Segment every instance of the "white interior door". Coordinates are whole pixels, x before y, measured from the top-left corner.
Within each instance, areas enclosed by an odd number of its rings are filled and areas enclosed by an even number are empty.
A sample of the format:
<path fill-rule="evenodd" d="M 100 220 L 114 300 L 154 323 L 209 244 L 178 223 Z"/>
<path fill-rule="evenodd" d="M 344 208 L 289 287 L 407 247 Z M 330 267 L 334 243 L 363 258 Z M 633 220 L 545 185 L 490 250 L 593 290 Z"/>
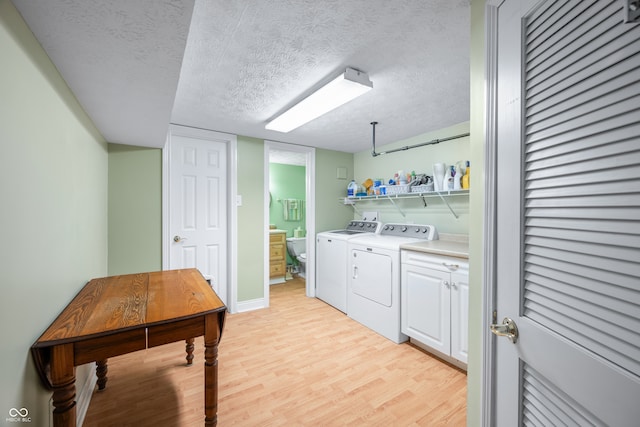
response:
<path fill-rule="evenodd" d="M 223 302 L 227 303 L 227 263 L 228 242 L 227 207 L 227 153 L 228 135 L 194 129 L 186 132 L 172 132 L 170 136 L 169 209 L 169 269 L 198 268 L 205 278 L 210 279 L 212 286 Z"/>
<path fill-rule="evenodd" d="M 640 414 L 640 180 L 640 25 L 622 24 L 622 1 L 554 1 L 506 0 L 498 9 L 497 159 L 496 324 L 508 317 L 515 321 L 519 335 L 515 344 L 504 337 L 496 338 L 494 413 L 496 426 L 535 425 L 596 425 L 625 426 L 638 425 Z"/>

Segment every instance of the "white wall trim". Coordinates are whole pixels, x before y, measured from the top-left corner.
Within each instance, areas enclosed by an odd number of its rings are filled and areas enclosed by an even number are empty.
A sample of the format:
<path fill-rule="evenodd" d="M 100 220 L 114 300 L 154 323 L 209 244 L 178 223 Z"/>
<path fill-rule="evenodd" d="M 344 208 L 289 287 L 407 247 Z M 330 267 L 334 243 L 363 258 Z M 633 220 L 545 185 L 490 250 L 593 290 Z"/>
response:
<path fill-rule="evenodd" d="M 299 152 L 306 154 L 305 168 L 306 176 L 306 188 L 305 193 L 306 200 L 305 219 L 306 234 L 307 238 L 306 245 L 307 262 L 306 267 L 306 296 L 315 298 L 315 222 L 315 148 L 306 146 L 283 143 L 265 140 L 264 151 L 264 198 L 265 202 L 264 219 L 264 228 L 265 232 L 264 247 L 264 296 L 267 307 L 269 304 L 269 248 L 268 244 L 269 240 L 268 232 L 269 228 L 269 154 L 270 150 Z"/>
<path fill-rule="evenodd" d="M 269 162 L 269 145 L 267 141 L 264 141 L 263 150 L 263 199 L 264 203 L 263 212 L 263 230 L 266 230 L 263 239 L 263 303 L 265 308 L 269 307 L 269 287 L 271 282 L 269 277 L 270 273 L 270 237 L 268 233 L 270 228 L 269 223 L 270 202 L 271 200 L 269 188 L 270 179 Z"/>
<path fill-rule="evenodd" d="M 251 311 L 266 308 L 266 303 L 264 298 L 258 298 L 252 300 L 242 301 L 237 303 L 237 313 L 239 313 Z"/>
<path fill-rule="evenodd" d="M 90 364 L 91 368 L 91 374 L 87 376 L 86 380 L 79 388 L 76 400 L 76 426 L 82 426 L 87 413 L 94 390 L 97 383 L 96 366 L 95 362 Z"/>
<path fill-rule="evenodd" d="M 483 325 L 481 347 L 482 345 L 481 360 L 482 365 L 480 398 L 481 402 L 480 408 L 481 426 L 488 427 L 493 426 L 494 412 L 492 403 L 494 399 L 495 345 L 495 340 L 488 327 L 493 321 L 493 312 L 495 308 L 495 266 L 496 258 L 495 254 L 496 244 L 496 153 L 497 145 L 496 141 L 497 129 L 497 64 L 498 8 L 503 0 L 488 0 L 485 9 L 485 94 L 485 132 L 484 179 L 485 198 L 484 202 L 483 247 L 482 316 Z"/>
<path fill-rule="evenodd" d="M 228 292 L 228 310 L 231 314 L 237 312 L 238 258 L 238 223 L 237 216 L 238 206 L 237 201 L 238 197 L 237 170 L 237 136 L 234 135 L 228 144 L 228 163 L 227 167 L 228 173 L 228 188 L 229 192 L 228 213 L 228 225 L 229 229 L 228 242 L 229 255 L 227 276 L 229 281 Z"/>
<path fill-rule="evenodd" d="M 227 309 L 232 313 L 236 312 L 237 306 L 237 260 L 238 256 L 237 247 L 237 206 L 236 202 L 237 194 L 237 136 L 210 130 L 194 128 L 175 124 L 171 124 L 167 136 L 167 140 L 162 150 L 162 270 L 169 269 L 169 253 L 171 241 L 169 215 L 170 198 L 169 193 L 169 174 L 171 166 L 170 158 L 171 134 L 189 137 L 209 138 L 213 136 L 217 140 L 227 142 L 227 213 L 228 217 L 227 254 Z"/>

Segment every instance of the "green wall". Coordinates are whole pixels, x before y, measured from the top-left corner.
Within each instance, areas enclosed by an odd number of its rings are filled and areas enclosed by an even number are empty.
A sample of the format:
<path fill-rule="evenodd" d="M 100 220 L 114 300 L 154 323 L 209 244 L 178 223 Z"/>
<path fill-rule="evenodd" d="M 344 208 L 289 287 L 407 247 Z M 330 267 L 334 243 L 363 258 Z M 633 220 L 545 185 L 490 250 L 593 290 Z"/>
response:
<path fill-rule="evenodd" d="M 237 136 L 237 180 L 238 194 L 242 195 L 243 203 L 237 209 L 238 231 L 238 267 L 237 276 L 238 282 L 237 297 L 238 301 L 246 301 L 263 298 L 264 294 L 264 234 L 264 141 L 259 139 Z"/>
<path fill-rule="evenodd" d="M 108 219 L 109 224 L 108 269 L 109 275 L 125 274 L 146 271 L 162 270 L 161 232 L 162 228 L 161 184 L 162 180 L 162 151 L 158 149 L 113 144 L 109 144 L 109 165 L 108 172 L 109 196 Z"/>
<path fill-rule="evenodd" d="M 368 179 L 382 178 L 386 182 L 398 171 L 422 173 L 432 176 L 432 167 L 434 163 L 441 162 L 450 165 L 470 159 L 470 137 L 465 137 L 430 145 L 373 157 L 369 150 L 354 154 L 355 181 L 361 183 Z M 448 197 L 447 201 L 458 217 L 454 216 L 444 202 L 438 197 L 426 198 L 427 207 L 421 199 L 397 199 L 396 204 L 402 212 L 392 204 L 386 201 L 364 201 L 356 203 L 358 211 L 377 211 L 382 222 L 404 222 L 408 220 L 418 223 L 436 225 L 439 232 L 461 234 L 469 234 L 469 196 L 462 196 Z M 419 144 L 436 139 L 469 133 L 469 123 L 467 122 L 424 134 L 375 148 L 377 152 Z M 476 189 L 472 181 L 471 190 Z M 471 162 L 472 171 L 475 162 Z"/>
<path fill-rule="evenodd" d="M 471 180 L 475 183 L 470 195 L 470 215 L 469 219 L 470 239 L 469 331 L 467 422 L 468 426 L 481 426 L 481 400 L 482 385 L 481 381 L 483 357 L 481 344 L 482 336 L 486 331 L 487 326 L 482 323 L 482 291 L 484 270 L 483 265 L 483 233 L 485 190 L 483 183 L 484 177 L 485 126 L 484 81 L 484 30 L 485 0 L 471 0 L 471 35 L 470 58 L 471 68 L 470 107 L 471 153 L 472 169 Z"/>
<path fill-rule="evenodd" d="M 344 228 L 347 223 L 354 218 L 354 211 L 352 207 L 340 203 L 340 199 L 346 197 L 347 186 L 354 175 L 354 155 L 350 153 L 339 152 L 330 150 L 316 149 L 315 181 L 316 185 L 315 192 L 315 207 L 316 233 L 324 231 Z M 345 168 L 347 172 L 346 178 L 338 178 L 337 168 Z"/>
<path fill-rule="evenodd" d="M 107 178 L 108 156 L 106 144 L 10 1 L 0 0 L 0 51 L 3 57 L 0 72 L 0 188 L 2 236 L 4 244 L 0 248 L 0 326 L 2 341 L 0 348 L 0 423 L 4 425 L 10 408 L 27 408 L 32 426 L 49 426 L 49 401 L 51 393 L 43 388 L 33 365 L 29 348 L 89 279 L 107 274 Z M 76 368 L 76 384 L 79 391 L 91 372 L 91 365 Z"/>

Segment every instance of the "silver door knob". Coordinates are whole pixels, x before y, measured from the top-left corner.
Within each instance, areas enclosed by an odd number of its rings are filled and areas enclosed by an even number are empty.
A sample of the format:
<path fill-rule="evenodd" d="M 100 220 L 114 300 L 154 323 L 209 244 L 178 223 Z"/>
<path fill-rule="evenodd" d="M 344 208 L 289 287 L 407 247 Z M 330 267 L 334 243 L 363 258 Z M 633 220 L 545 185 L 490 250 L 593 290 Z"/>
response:
<path fill-rule="evenodd" d="M 511 318 L 505 317 L 501 325 L 495 324 L 491 324 L 490 327 L 492 333 L 498 336 L 504 336 L 508 338 L 511 342 L 515 344 L 518 338 L 518 331 L 517 327 L 515 323 Z"/>
<path fill-rule="evenodd" d="M 177 243 L 183 240 L 186 240 L 186 238 L 178 236 L 179 235 L 175 235 L 173 239 L 173 241 Z"/>

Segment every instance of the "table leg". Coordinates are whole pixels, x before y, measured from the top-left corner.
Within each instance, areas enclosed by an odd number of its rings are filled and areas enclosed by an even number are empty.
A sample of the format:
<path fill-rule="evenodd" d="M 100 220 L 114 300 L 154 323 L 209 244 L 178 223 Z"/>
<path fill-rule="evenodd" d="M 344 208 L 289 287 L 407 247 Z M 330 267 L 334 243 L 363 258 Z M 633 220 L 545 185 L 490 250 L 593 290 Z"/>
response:
<path fill-rule="evenodd" d="M 186 340 L 186 350 L 187 356 L 186 354 L 187 365 L 192 365 L 192 364 L 194 357 L 193 353 L 194 349 L 194 338 L 190 338 Z"/>
<path fill-rule="evenodd" d="M 105 360 L 100 360 L 96 362 L 97 366 L 96 365 L 96 370 L 98 390 L 101 391 L 105 389 L 108 378 L 107 377 L 108 368 L 107 363 L 107 359 L 103 359 Z"/>
<path fill-rule="evenodd" d="M 53 390 L 53 423 L 54 427 L 72 427 L 76 425 L 75 378 L 74 355 L 73 344 L 64 344 L 51 347 L 50 377 Z"/>
<path fill-rule="evenodd" d="M 205 333 L 204 337 L 205 347 L 205 426 L 213 427 L 217 425 L 217 411 L 218 389 L 218 363 L 217 359 L 218 351 L 218 345 L 221 334 L 221 326 L 218 316 L 218 312 L 205 316 Z"/>

